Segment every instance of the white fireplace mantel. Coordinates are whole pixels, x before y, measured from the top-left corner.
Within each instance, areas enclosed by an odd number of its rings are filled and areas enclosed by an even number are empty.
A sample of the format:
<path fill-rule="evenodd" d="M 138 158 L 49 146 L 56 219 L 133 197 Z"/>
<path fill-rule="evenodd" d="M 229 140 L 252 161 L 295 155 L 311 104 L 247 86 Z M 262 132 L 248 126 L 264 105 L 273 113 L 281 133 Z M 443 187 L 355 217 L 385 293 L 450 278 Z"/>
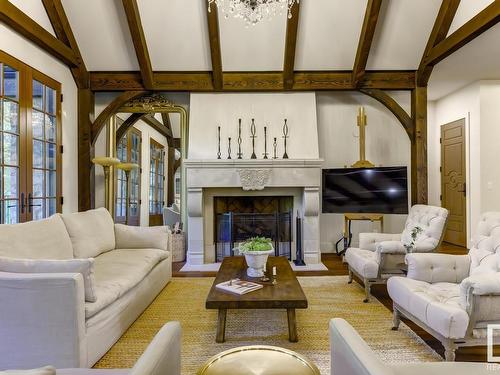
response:
<path fill-rule="evenodd" d="M 187 263 L 192 264 L 204 264 L 207 260 L 206 252 L 213 250 L 213 246 L 204 235 L 206 225 L 211 225 L 204 209 L 204 191 L 232 188 L 241 189 L 237 194 L 245 195 L 261 191 L 265 194 L 271 194 L 299 188 L 300 194 L 300 206 L 293 209 L 303 215 L 303 240 L 304 258 L 307 264 L 315 264 L 320 262 L 319 239 L 320 193 L 322 159 L 249 159 L 236 159 L 200 160 L 188 159 L 183 162 L 186 172 L 187 194 L 188 236 L 188 246 Z"/>

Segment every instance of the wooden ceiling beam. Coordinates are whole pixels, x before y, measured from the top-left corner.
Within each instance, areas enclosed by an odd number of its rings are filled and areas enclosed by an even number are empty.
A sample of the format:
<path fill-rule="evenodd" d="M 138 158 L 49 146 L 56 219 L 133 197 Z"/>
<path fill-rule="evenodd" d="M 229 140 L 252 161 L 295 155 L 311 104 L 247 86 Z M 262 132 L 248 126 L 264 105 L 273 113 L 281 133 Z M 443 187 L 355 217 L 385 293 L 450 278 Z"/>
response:
<path fill-rule="evenodd" d="M 125 135 L 130 128 L 138 121 L 146 115 L 145 113 L 132 113 L 119 127 L 116 132 L 116 144 L 118 144 Z"/>
<path fill-rule="evenodd" d="M 500 0 L 496 0 L 454 32 L 432 48 L 425 60 L 424 64 L 427 66 L 433 66 L 441 61 L 468 43 L 477 37 L 500 21 Z"/>
<path fill-rule="evenodd" d="M 169 114 L 165 112 L 163 112 L 161 113 L 163 125 L 165 126 L 172 131 L 172 127 L 170 119 Z"/>
<path fill-rule="evenodd" d="M 446 38 L 461 0 L 443 0 L 442 2 L 431 33 L 426 46 L 417 72 L 417 84 L 420 86 L 427 86 L 431 74 L 434 67 L 426 64 L 425 60 L 435 46 Z"/>
<path fill-rule="evenodd" d="M 62 4 L 60 0 L 42 0 L 45 9 L 52 26 L 58 39 L 71 48 L 78 61 L 77 66 L 70 69 L 78 88 L 83 89 L 89 88 L 89 75 L 77 43 Z"/>
<path fill-rule="evenodd" d="M 283 70 L 283 79 L 284 87 L 287 91 L 293 88 L 294 78 L 294 68 L 296 49 L 296 43 L 297 39 L 299 18 L 300 10 L 300 3 L 295 2 L 291 10 L 291 18 L 287 18 L 286 34 L 285 43 L 284 61 Z"/>
<path fill-rule="evenodd" d="M 78 67 L 79 61 L 73 50 L 42 27 L 28 16 L 7 0 L 0 0 L 0 20 L 8 26 L 65 64 L 71 67 Z"/>
<path fill-rule="evenodd" d="M 154 117 L 154 114 L 147 114 L 141 119 L 157 131 L 168 139 L 173 137 L 171 129 L 169 129 Z"/>
<path fill-rule="evenodd" d="M 357 86 L 361 81 L 365 73 L 366 66 L 374 35 L 379 16 L 382 0 L 368 0 L 361 32 L 358 44 L 352 75 L 352 81 L 354 86 Z"/>
<path fill-rule="evenodd" d="M 215 90 L 221 90 L 223 85 L 223 80 L 222 73 L 223 75 L 220 41 L 220 35 L 218 17 L 218 7 L 214 4 L 209 4 L 206 1 L 207 5 L 207 14 L 208 28 L 210 47 L 211 56 L 212 72 L 212 77 L 213 85 Z"/>
<path fill-rule="evenodd" d="M 300 71 L 294 73 L 294 82 L 292 90 L 296 91 L 321 90 L 354 90 L 358 88 L 365 88 L 393 90 L 412 90 L 415 86 L 415 71 L 367 71 L 363 76 L 357 86 L 352 83 L 352 71 Z M 283 91 L 283 77 L 282 72 L 225 72 L 223 76 L 223 86 L 222 91 L 256 91 Z M 215 90 L 212 80 L 211 72 L 154 72 L 155 91 L 177 91 L 210 92 Z M 139 72 L 90 72 L 90 86 L 93 91 L 112 91 L 145 90 Z"/>
<path fill-rule="evenodd" d="M 137 0 L 122 0 L 123 7 L 125 11 L 130 32 L 134 46 L 137 58 L 140 68 L 141 76 L 144 87 L 148 90 L 152 90 L 154 87 L 154 80 L 152 66 L 142 25 L 139 11 L 137 3 Z"/>

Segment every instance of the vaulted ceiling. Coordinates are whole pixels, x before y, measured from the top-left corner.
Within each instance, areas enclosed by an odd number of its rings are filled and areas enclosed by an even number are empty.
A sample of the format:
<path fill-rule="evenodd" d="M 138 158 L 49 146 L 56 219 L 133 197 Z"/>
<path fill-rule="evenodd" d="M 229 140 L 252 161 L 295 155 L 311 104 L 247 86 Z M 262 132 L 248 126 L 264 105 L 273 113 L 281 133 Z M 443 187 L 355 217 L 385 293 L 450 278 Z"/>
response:
<path fill-rule="evenodd" d="M 137 5 L 151 66 L 153 71 L 180 71 L 205 72 L 212 71 L 211 46 L 207 17 L 206 0 L 138 0 Z M 349 71 L 353 69 L 368 0 L 300 0 L 294 67 L 294 71 Z M 139 72 L 141 67 L 138 61 L 123 0 L 61 0 L 88 71 Z M 443 0 L 383 0 L 366 64 L 366 70 L 415 71 L 418 67 Z M 223 72 L 279 72 L 283 71 L 288 18 L 283 14 L 270 21 L 264 20 L 255 26 L 246 27 L 244 21 L 231 17 L 225 18 L 220 11 L 218 15 L 221 64 Z M 474 80 L 500 78 L 500 25 L 496 25 L 457 52 L 436 65 L 429 84 L 429 99 L 436 99 Z M 494 1 L 490 0 L 462 0 L 451 25 L 448 36 Z M 45 13 L 33 10 L 43 7 L 41 0 L 10 0 L 25 13 L 40 15 L 34 20 L 53 34 L 51 24 Z"/>

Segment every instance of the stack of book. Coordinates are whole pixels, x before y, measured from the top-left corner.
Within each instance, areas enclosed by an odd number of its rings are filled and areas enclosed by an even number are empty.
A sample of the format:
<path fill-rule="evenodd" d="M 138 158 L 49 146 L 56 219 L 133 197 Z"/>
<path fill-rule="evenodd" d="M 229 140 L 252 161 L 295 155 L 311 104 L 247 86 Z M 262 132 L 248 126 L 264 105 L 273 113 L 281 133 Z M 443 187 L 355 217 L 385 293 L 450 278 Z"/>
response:
<path fill-rule="evenodd" d="M 231 280 L 217 284 L 216 288 L 224 291 L 236 294 L 241 295 L 254 291 L 258 290 L 263 288 L 263 285 L 256 283 L 248 281 L 237 279 L 233 279 Z"/>

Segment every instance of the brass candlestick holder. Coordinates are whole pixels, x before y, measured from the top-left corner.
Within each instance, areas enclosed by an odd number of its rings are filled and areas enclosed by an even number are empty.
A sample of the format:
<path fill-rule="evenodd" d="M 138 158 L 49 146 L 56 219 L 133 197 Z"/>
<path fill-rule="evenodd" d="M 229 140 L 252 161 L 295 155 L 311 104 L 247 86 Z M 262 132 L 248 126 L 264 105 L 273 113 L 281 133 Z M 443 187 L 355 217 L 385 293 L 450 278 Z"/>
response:
<path fill-rule="evenodd" d="M 360 107 L 357 118 L 357 124 L 359 128 L 359 146 L 360 158 L 357 162 L 352 165 L 352 167 L 357 168 L 371 168 L 375 166 L 375 165 L 366 159 L 365 149 L 366 147 L 366 132 L 365 132 L 367 124 L 367 118 L 365 112 L 364 107 Z"/>
<path fill-rule="evenodd" d="M 93 164 L 102 166 L 103 168 L 105 180 L 105 208 L 111 212 L 110 191 L 109 187 L 110 177 L 110 171 L 112 167 L 117 165 L 121 162 L 118 158 L 112 157 L 97 157 L 91 160 Z"/>

